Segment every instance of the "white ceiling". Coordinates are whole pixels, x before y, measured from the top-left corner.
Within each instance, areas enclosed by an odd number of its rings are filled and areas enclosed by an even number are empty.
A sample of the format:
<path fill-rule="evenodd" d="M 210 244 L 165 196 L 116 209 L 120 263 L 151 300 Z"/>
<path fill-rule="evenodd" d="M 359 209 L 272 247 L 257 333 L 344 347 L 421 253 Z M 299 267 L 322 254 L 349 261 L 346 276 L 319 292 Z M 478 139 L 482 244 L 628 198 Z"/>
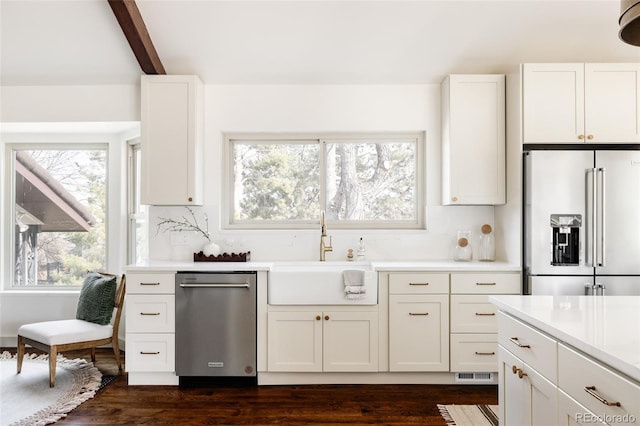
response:
<path fill-rule="evenodd" d="M 618 39 L 619 0 L 603 0 L 401 1 L 316 1 L 294 0 L 284 1 L 136 0 L 167 74 L 197 74 L 208 84 L 407 84 L 438 83 L 449 73 L 503 73 L 523 62 L 640 62 L 640 48 L 625 44 Z M 5 85 L 132 84 L 138 82 L 141 71 L 106 0 L 40 1 L 0 0 L 0 84 Z"/>

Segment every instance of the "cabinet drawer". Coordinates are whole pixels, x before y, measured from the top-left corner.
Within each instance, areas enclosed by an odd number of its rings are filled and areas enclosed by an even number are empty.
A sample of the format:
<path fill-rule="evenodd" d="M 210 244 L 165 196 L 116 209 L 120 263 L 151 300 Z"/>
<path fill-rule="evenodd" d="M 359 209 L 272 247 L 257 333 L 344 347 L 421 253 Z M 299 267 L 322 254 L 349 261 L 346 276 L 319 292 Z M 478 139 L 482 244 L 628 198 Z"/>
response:
<path fill-rule="evenodd" d="M 470 335 L 462 334 L 452 334 L 450 338 L 451 346 L 450 354 L 451 360 L 451 372 L 498 372 L 498 339 L 497 334 L 474 334 Z"/>
<path fill-rule="evenodd" d="M 151 294 L 155 293 L 162 294 L 175 294 L 175 274 L 171 273 L 128 273 L 126 277 L 127 281 L 127 294 Z"/>
<path fill-rule="evenodd" d="M 521 281 L 519 273 L 451 273 L 451 294 L 474 294 L 478 293 L 485 294 L 521 294 Z"/>
<path fill-rule="evenodd" d="M 611 424 L 616 424 L 628 423 L 630 418 L 640 419 L 640 385 L 621 376 L 605 366 L 588 358 L 561 344 L 558 349 L 559 369 L 559 387 L 579 403 L 596 415 L 603 416 Z M 614 403 L 620 402 L 620 406 L 609 405 L 605 402 Z"/>
<path fill-rule="evenodd" d="M 127 333 L 126 338 L 126 351 L 125 353 L 127 370 L 133 372 L 175 372 L 175 334 L 145 334 Z"/>
<path fill-rule="evenodd" d="M 557 342 L 553 339 L 500 311 L 498 313 L 499 344 L 511 352 L 538 372 L 553 383 L 557 385 Z"/>
<path fill-rule="evenodd" d="M 417 294 L 440 293 L 449 293 L 449 274 L 445 273 L 389 273 L 389 294 Z"/>
<path fill-rule="evenodd" d="M 488 302 L 488 296 L 484 295 L 451 295 L 451 332 L 456 333 L 497 333 L 497 310 L 496 306 Z"/>
<path fill-rule="evenodd" d="M 126 305 L 126 326 L 128 332 L 175 332 L 175 296 L 171 295 L 132 295 L 128 297 Z"/>

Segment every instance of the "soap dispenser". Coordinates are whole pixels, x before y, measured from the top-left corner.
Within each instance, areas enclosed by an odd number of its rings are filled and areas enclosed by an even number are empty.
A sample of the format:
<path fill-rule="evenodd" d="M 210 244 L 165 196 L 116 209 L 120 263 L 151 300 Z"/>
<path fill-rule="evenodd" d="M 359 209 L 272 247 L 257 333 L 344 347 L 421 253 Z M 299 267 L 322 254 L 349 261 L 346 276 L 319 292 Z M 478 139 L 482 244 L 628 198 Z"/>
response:
<path fill-rule="evenodd" d="M 357 261 L 364 261 L 365 259 L 365 247 L 364 243 L 363 238 L 360 238 L 358 247 L 357 252 Z"/>

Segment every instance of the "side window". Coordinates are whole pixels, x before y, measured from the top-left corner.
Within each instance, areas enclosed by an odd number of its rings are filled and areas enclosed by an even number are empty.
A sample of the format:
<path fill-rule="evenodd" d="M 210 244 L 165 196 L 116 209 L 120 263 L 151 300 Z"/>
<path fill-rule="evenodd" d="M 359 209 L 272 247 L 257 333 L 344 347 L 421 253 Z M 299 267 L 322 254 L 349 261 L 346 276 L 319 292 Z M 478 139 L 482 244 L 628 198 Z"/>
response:
<path fill-rule="evenodd" d="M 85 148 L 68 147 L 56 148 L 45 148 L 13 149 L 14 190 L 13 196 L 15 229 L 13 238 L 14 286 L 57 286 L 80 285 L 87 271 L 104 269 L 106 264 L 106 237 L 107 151 L 105 146 Z"/>
<path fill-rule="evenodd" d="M 140 203 L 141 183 L 141 159 L 142 153 L 139 141 L 135 141 L 129 145 L 128 156 L 128 258 L 128 262 L 132 264 L 140 263 L 148 258 L 148 241 L 147 222 L 148 210 L 147 206 Z"/>
<path fill-rule="evenodd" d="M 266 229 L 273 228 L 303 228 L 316 226 L 323 209 L 332 227 L 349 228 L 419 229 L 424 227 L 424 185 L 423 134 L 409 134 L 387 135 L 309 135 L 288 138 L 281 134 L 246 137 L 230 135 L 225 138 L 228 170 L 225 203 L 228 214 L 227 227 Z"/>

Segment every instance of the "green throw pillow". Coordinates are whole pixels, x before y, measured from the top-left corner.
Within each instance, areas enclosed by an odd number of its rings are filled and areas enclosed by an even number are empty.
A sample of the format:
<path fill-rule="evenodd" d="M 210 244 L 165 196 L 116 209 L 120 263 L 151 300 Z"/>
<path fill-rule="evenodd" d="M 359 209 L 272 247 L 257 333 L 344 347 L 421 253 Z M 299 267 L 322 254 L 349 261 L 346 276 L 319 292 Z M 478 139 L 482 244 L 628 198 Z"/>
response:
<path fill-rule="evenodd" d="M 80 294 L 76 314 L 76 319 L 84 320 L 98 324 L 105 325 L 109 324 L 113 313 L 116 291 L 116 276 L 105 276 L 95 272 L 91 272 L 86 275 Z"/>

